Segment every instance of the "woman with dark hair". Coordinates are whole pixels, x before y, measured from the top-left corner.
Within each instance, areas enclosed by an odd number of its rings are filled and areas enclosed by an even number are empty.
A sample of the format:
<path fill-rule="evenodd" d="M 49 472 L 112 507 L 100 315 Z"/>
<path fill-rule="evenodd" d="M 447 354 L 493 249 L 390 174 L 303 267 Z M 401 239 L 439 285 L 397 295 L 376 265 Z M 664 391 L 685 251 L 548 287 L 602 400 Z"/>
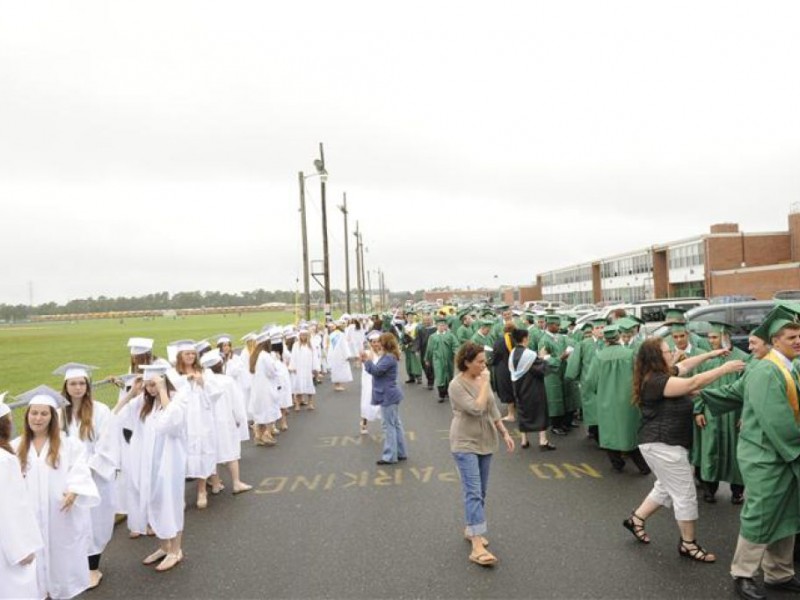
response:
<path fill-rule="evenodd" d="M 453 415 L 450 430 L 450 447 L 460 475 L 466 522 L 465 537 L 473 545 L 469 560 L 483 566 L 491 566 L 497 563 L 497 558 L 487 551 L 485 505 L 491 459 L 498 446 L 498 431 L 502 435 L 508 452 L 514 451 L 514 443 L 503 423 L 491 389 L 484 348 L 472 342 L 466 342 L 459 350 L 456 356 L 456 367 L 459 373 L 451 382 L 448 389 Z"/>
<path fill-rule="evenodd" d="M 34 598 L 39 597 L 36 577 L 37 567 L 34 563 L 36 552 L 43 548 L 42 538 L 31 503 L 25 491 L 25 483 L 21 470 L 19 461 L 10 444 L 12 424 L 10 408 L 4 403 L 5 392 L 0 395 L 0 482 L 0 525 L 2 532 L 0 539 L 0 598 Z"/>
<path fill-rule="evenodd" d="M 144 536 L 150 526 L 159 540 L 159 548 L 145 558 L 143 564 L 156 566 L 157 572 L 171 569 L 183 560 L 182 545 L 182 532 L 184 527 L 185 487 L 187 464 L 186 422 L 190 395 L 189 384 L 174 371 L 169 368 L 172 380 L 166 377 L 168 366 L 144 366 L 144 375 L 136 378 L 130 391 L 119 400 L 113 411 L 117 428 L 128 427 L 134 432 L 131 439 L 130 470 L 126 489 L 128 512 L 128 528 Z M 173 382 L 182 388 L 177 393 Z"/>
<path fill-rule="evenodd" d="M 544 382 L 544 378 L 547 371 L 547 364 L 536 355 L 538 354 L 528 348 L 529 332 L 524 329 L 515 329 L 511 335 L 515 346 L 511 353 L 508 366 L 512 383 L 517 411 L 518 428 L 521 435 L 521 447 L 526 448 L 530 446 L 527 433 L 538 432 L 539 440 L 539 447 L 541 451 L 551 451 L 556 449 L 549 441 L 547 435 L 548 414 L 547 409 L 547 399 Z"/>
<path fill-rule="evenodd" d="M 512 333 L 516 328 L 513 322 L 508 322 L 504 327 L 502 335 L 494 343 L 491 356 L 491 366 L 494 376 L 494 388 L 501 403 L 507 405 L 507 415 L 503 419 L 512 422 L 516 421 L 516 408 L 514 402 L 514 390 L 511 379 L 511 374 L 509 368 L 509 358 L 514 346 Z"/>
<path fill-rule="evenodd" d="M 719 367 L 687 378 L 689 372 L 707 359 L 726 354 L 727 350 L 712 351 L 685 360 L 676 365 L 666 342 L 660 336 L 646 340 L 641 346 L 635 360 L 633 387 L 633 401 L 642 411 L 642 423 L 639 435 L 639 449 L 656 478 L 653 489 L 643 502 L 622 524 L 643 544 L 651 541 L 644 528 L 647 519 L 663 506 L 673 506 L 680 534 L 679 555 L 704 563 L 714 562 L 717 557 L 696 543 L 697 500 L 692 466 L 689 460 L 689 451 L 693 437 L 693 401 L 690 396 L 725 374 L 742 371 L 746 365 L 741 361 L 730 361 Z"/>
<path fill-rule="evenodd" d="M 57 411 L 65 402 L 59 393 L 46 386 L 40 386 L 18 397 L 27 404 L 22 435 L 12 442 L 20 462 L 28 498 L 33 506 L 44 545 L 37 553 L 36 559 L 38 598 L 69 599 L 88 589 L 91 583 L 87 559 L 91 533 L 89 509 L 99 503 L 100 499 L 87 462 L 84 447 L 78 440 L 67 436 L 60 429 Z"/>
<path fill-rule="evenodd" d="M 384 442 L 382 455 L 376 464 L 383 465 L 394 464 L 407 459 L 404 430 L 399 414 L 399 404 L 403 399 L 403 393 L 397 384 L 397 372 L 400 352 L 396 337 L 390 333 L 382 333 L 378 341 L 379 345 L 379 352 L 377 357 L 371 357 L 363 350 L 360 355 L 364 368 L 372 377 L 372 405 L 381 407 Z"/>
<path fill-rule="evenodd" d="M 61 392 L 66 404 L 62 411 L 61 423 L 64 431 L 68 436 L 81 441 L 86 451 L 86 457 L 91 467 L 93 460 L 103 461 L 102 457 L 98 456 L 98 441 L 111 417 L 111 410 L 104 404 L 93 400 L 90 376 L 93 367 L 76 363 L 68 363 L 56 369 L 53 374 L 65 376 Z M 99 568 L 102 553 L 112 537 L 116 514 L 115 472 L 106 473 L 108 477 L 102 475 L 93 467 L 92 475 L 100 495 L 100 504 L 90 509 L 91 521 L 91 535 L 88 559 L 90 572 L 90 590 L 100 584 L 103 575 Z"/>

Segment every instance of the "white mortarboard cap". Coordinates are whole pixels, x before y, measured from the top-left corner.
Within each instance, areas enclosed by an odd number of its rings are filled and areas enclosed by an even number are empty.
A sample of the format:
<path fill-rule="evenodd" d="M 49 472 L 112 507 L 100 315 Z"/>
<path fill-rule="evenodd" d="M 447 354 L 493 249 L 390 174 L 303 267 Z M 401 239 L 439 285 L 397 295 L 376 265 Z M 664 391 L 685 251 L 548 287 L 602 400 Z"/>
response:
<path fill-rule="evenodd" d="M 142 365 L 138 367 L 143 371 L 143 377 L 144 381 L 153 381 L 160 377 L 165 376 L 171 367 L 160 364 L 155 364 L 153 365 Z"/>
<path fill-rule="evenodd" d="M 252 340 L 254 340 L 256 336 L 256 332 L 248 332 L 248 333 L 243 336 L 242 335 L 241 341 L 245 341 L 246 342 Z"/>
<path fill-rule="evenodd" d="M 270 342 L 275 344 L 283 342 L 283 332 L 282 328 L 276 326 L 269 329 Z"/>
<path fill-rule="evenodd" d="M 220 333 L 213 337 L 216 339 L 216 345 L 218 345 L 224 343 L 231 343 L 232 341 L 232 337 L 230 334 L 224 333 Z"/>
<path fill-rule="evenodd" d="M 203 355 L 200 359 L 200 363 L 203 368 L 210 368 L 222 362 L 222 355 L 218 349 L 212 349 Z"/>
<path fill-rule="evenodd" d="M 0 418 L 10 414 L 11 410 L 9 406 L 5 404 L 5 398 L 8 392 L 2 392 L 0 395 Z"/>
<path fill-rule="evenodd" d="M 26 405 L 45 405 L 57 409 L 65 405 L 66 401 L 60 393 L 45 385 L 41 385 L 18 396 L 17 400 L 21 401 Z"/>
<path fill-rule="evenodd" d="M 134 379 L 140 375 L 133 373 L 127 373 L 120 375 L 116 376 L 113 378 L 123 382 L 123 387 L 127 388 L 131 386 Z"/>
<path fill-rule="evenodd" d="M 76 378 L 85 378 L 90 379 L 92 371 L 97 369 L 98 367 L 84 364 L 71 362 L 60 366 L 53 371 L 52 375 L 63 375 L 65 380 Z"/>
<path fill-rule="evenodd" d="M 263 331 L 261 332 L 255 336 L 254 341 L 258 344 L 260 344 L 266 341 L 270 340 L 271 336 L 269 331 Z"/>
<path fill-rule="evenodd" d="M 194 340 L 185 339 L 185 340 L 172 341 L 169 345 L 175 347 L 176 351 L 177 352 L 192 351 L 196 352 L 196 346 Z"/>
<path fill-rule="evenodd" d="M 147 338 L 134 337 L 129 339 L 127 344 L 130 349 L 130 355 L 136 355 L 143 354 L 152 351 L 154 340 Z"/>
<path fill-rule="evenodd" d="M 195 350 L 199 353 L 211 348 L 212 347 L 209 341 L 207 340 L 201 340 L 194 345 Z"/>
<path fill-rule="evenodd" d="M 372 330 L 374 331 L 370 331 L 367 335 L 367 339 L 371 341 L 374 340 L 379 339 L 381 335 L 381 332 L 376 330 Z"/>

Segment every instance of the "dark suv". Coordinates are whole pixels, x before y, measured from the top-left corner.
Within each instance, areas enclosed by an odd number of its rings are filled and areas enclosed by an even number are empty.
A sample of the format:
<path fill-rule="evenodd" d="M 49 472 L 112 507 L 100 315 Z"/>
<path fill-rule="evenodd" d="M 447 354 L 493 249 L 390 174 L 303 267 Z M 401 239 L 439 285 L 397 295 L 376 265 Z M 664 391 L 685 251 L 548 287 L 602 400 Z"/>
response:
<path fill-rule="evenodd" d="M 709 331 L 708 321 L 724 322 L 731 326 L 731 340 L 732 344 L 747 352 L 748 348 L 748 339 L 750 332 L 758 326 L 774 305 L 773 300 L 761 301 L 751 301 L 721 304 L 712 304 L 691 309 L 685 313 L 688 329 L 693 332 L 705 337 Z M 653 334 L 665 338 L 669 333 L 669 326 L 661 326 Z"/>

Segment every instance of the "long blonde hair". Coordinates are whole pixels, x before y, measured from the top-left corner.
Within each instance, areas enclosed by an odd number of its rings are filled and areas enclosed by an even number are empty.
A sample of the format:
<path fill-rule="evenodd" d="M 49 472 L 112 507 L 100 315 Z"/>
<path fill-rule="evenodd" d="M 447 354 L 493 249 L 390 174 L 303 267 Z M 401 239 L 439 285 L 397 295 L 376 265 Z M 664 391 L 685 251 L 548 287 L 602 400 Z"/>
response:
<path fill-rule="evenodd" d="M 49 450 L 45 461 L 54 469 L 58 469 L 58 460 L 61 442 L 58 417 L 56 410 L 48 405 L 51 417 L 48 427 L 47 434 L 49 441 Z M 24 474 L 27 469 L 28 455 L 35 436 L 29 424 L 29 415 L 31 408 L 29 405 L 25 412 L 24 421 L 24 426 L 17 454 Z"/>

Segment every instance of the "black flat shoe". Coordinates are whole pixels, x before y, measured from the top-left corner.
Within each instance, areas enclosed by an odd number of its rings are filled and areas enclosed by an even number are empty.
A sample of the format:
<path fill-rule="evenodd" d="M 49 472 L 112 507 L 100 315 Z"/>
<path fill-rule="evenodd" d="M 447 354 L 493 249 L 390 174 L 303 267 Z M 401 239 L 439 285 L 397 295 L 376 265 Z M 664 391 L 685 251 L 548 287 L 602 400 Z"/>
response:
<path fill-rule="evenodd" d="M 398 461 L 400 462 L 408 460 L 408 457 L 406 456 L 402 456 L 404 457 L 398 457 Z"/>
<path fill-rule="evenodd" d="M 530 447 L 530 443 L 528 442 L 524 442 L 526 443 L 521 443 L 520 446 L 521 448 L 525 449 Z"/>
<path fill-rule="evenodd" d="M 743 494 L 735 494 L 737 495 L 732 495 L 731 499 L 731 503 L 734 505 L 740 505 L 744 503 L 744 498 Z"/>
<path fill-rule="evenodd" d="M 717 501 L 715 494 L 708 493 L 704 493 L 703 498 L 703 500 L 707 503 L 711 504 L 715 504 Z"/>
<path fill-rule="evenodd" d="M 382 459 L 376 461 L 377 466 L 378 465 L 391 465 L 396 464 L 396 462 L 390 461 L 386 461 Z"/>
<path fill-rule="evenodd" d="M 557 448 L 550 443 L 545 444 L 540 444 L 539 447 L 540 451 L 544 452 L 549 451 L 553 451 L 557 449 Z"/>
<path fill-rule="evenodd" d="M 783 582 L 775 583 L 765 582 L 765 588 L 773 590 L 781 590 L 796 593 L 800 592 L 800 579 L 799 581 L 796 575 L 791 578 Z"/>
<path fill-rule="evenodd" d="M 550 430 L 553 434 L 561 436 L 566 436 L 568 432 L 561 428 L 557 427 L 552 427 Z"/>
<path fill-rule="evenodd" d="M 735 590 L 737 595 L 745 600 L 766 600 L 767 596 L 762 592 L 754 580 L 751 578 L 738 577 L 734 579 Z"/>

